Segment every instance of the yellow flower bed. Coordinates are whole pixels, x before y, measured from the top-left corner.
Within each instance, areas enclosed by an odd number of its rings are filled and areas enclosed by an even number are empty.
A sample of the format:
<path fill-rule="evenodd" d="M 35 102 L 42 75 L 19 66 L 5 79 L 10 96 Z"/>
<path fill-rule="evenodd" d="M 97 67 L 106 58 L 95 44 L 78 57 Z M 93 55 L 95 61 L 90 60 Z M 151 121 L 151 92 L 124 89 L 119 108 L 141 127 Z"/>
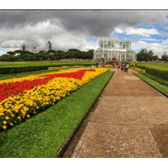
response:
<path fill-rule="evenodd" d="M 146 73 L 146 70 L 144 69 L 139 68 L 135 67 L 135 70 L 140 71 L 143 73 Z"/>
<path fill-rule="evenodd" d="M 55 105 L 60 99 L 65 97 L 69 95 L 74 91 L 78 89 L 92 80 L 96 77 L 100 75 L 108 70 L 107 68 L 95 68 L 94 71 L 89 71 L 89 69 L 85 73 L 81 80 L 73 78 L 63 77 L 56 77 L 48 82 L 46 84 L 37 86 L 30 90 L 26 90 L 16 95 L 13 95 L 7 98 L 3 99 L 0 103 L 0 130 L 5 130 L 15 125 L 16 124 L 21 122 L 27 118 L 29 118 L 43 111 L 50 106 Z M 45 78 L 46 74 L 45 75 L 37 75 L 33 76 L 14 79 L 4 81 L 2 81 L 7 83 L 26 80 L 31 80 L 39 78 Z M 69 73 L 75 72 L 78 70 L 67 70 L 66 72 Z M 52 73 L 47 73 L 50 74 L 58 74 L 65 73 L 65 71 L 64 72 Z M 83 69 L 87 70 L 87 68 Z"/>
<path fill-rule="evenodd" d="M 61 69 L 65 69 L 69 67 L 67 66 L 63 66 L 61 67 L 48 67 L 48 70 Z"/>
<path fill-rule="evenodd" d="M 69 66 L 55 67 L 48 67 L 48 70 L 60 69 L 73 68 L 79 68 L 84 66 L 80 66 L 76 65 L 74 66 Z"/>

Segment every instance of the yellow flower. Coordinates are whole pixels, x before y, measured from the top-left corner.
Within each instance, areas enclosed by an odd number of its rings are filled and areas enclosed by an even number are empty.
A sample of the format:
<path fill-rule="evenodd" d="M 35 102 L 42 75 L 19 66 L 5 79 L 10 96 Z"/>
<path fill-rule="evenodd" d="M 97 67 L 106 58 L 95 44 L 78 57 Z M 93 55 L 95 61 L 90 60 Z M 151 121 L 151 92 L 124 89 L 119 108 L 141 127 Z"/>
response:
<path fill-rule="evenodd" d="M 27 113 L 30 109 L 27 107 L 34 107 L 34 111 L 35 109 L 40 109 L 41 106 L 45 106 L 50 104 L 53 105 L 58 101 L 62 98 L 60 97 L 65 97 L 71 93 L 68 92 L 74 91 L 78 89 L 95 78 L 108 70 L 109 69 L 101 68 L 94 69 L 94 71 L 87 71 L 81 80 L 72 78 L 67 78 L 57 77 L 49 81 L 47 84 L 35 87 L 31 90 L 25 90 L 22 94 L 14 95 L 5 99 L 4 100 L 0 102 L 0 117 L 6 115 L 6 113 L 10 113 L 11 117 L 6 117 L 4 123 L 7 124 L 7 121 L 12 117 L 15 117 L 15 113 L 17 113 L 21 112 L 24 119 L 25 117 L 30 118 L 31 116 Z M 22 82 L 25 80 L 44 79 L 50 74 L 55 74 L 54 72 L 52 73 L 48 73 L 44 75 L 38 75 L 20 78 L 10 79 L 11 80 L 6 80 L 5 83 Z M 75 72 L 77 70 L 68 70 L 67 73 Z M 36 100 L 39 100 L 40 106 L 40 107 L 37 105 Z M 58 72 L 58 74 L 64 73 L 66 72 Z M 21 121 L 22 117 L 18 117 L 19 121 L 20 119 Z M 0 81 L 1 84 L 5 81 Z M 18 123 L 15 121 L 13 121 L 13 123 Z M 36 114 L 36 112 L 35 111 L 32 113 Z M 83 69 L 87 70 L 87 67 Z"/>
<path fill-rule="evenodd" d="M 15 117 L 14 114 L 11 114 L 12 117 Z"/>
<path fill-rule="evenodd" d="M 0 116 L 4 116 L 4 113 L 0 113 Z"/>
<path fill-rule="evenodd" d="M 10 123 L 11 126 L 13 126 L 13 123 Z"/>
<path fill-rule="evenodd" d="M 16 117 L 20 120 L 21 120 L 21 117 L 20 116 Z"/>
<path fill-rule="evenodd" d="M 7 125 L 7 121 L 3 121 L 4 126 L 6 123 Z"/>
<path fill-rule="evenodd" d="M 27 118 L 30 118 L 30 116 L 31 115 L 27 114 Z"/>
<path fill-rule="evenodd" d="M 7 130 L 7 126 L 3 126 L 4 131 L 6 128 Z"/>
<path fill-rule="evenodd" d="M 16 108 L 15 113 L 18 113 L 18 110 Z"/>
<path fill-rule="evenodd" d="M 4 118 L 7 120 L 9 120 L 9 117 L 7 116 Z"/>

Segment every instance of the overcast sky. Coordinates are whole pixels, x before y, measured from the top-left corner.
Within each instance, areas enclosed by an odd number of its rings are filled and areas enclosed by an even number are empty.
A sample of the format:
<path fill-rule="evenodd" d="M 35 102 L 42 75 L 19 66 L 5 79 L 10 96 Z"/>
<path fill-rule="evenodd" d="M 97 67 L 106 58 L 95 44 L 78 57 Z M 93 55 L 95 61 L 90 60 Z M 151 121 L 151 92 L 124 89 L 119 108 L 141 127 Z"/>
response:
<path fill-rule="evenodd" d="M 142 48 L 152 49 L 154 53 L 161 57 L 164 51 L 168 51 L 168 10 L 104 10 L 59 10 L 60 9 L 52 10 L 18 10 L 0 10 L 0 56 L 8 51 L 13 51 L 20 48 L 21 45 L 26 44 L 31 52 L 32 47 L 36 47 L 38 51 L 45 50 L 46 42 L 51 41 L 52 45 L 52 49 L 57 50 L 62 50 L 66 51 L 71 48 L 74 48 L 82 50 L 96 49 L 98 46 L 98 42 L 100 38 L 105 37 L 109 38 L 109 37 L 114 35 L 119 37 L 120 39 L 125 38 L 130 38 L 132 42 L 132 48 L 137 52 Z"/>

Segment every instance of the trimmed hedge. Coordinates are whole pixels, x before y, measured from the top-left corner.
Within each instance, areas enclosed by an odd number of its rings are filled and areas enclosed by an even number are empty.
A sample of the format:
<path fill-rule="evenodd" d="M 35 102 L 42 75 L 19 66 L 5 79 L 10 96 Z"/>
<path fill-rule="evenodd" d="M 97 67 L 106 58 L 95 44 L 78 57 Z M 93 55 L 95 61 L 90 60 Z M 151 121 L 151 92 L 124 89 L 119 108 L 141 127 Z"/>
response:
<path fill-rule="evenodd" d="M 148 73 L 143 73 L 143 75 L 151 79 L 156 81 L 161 84 L 164 85 L 168 86 L 168 80 L 165 80 L 159 77 L 152 75 Z"/>
<path fill-rule="evenodd" d="M 156 68 L 148 67 L 144 65 L 137 65 L 138 68 L 145 69 L 147 74 L 154 75 L 152 76 L 158 77 L 164 80 L 168 80 L 168 70 L 162 69 L 164 70 Z"/>
<path fill-rule="evenodd" d="M 11 74 L 25 72 L 34 71 L 43 70 L 47 70 L 48 68 L 48 66 L 28 66 L 26 67 L 8 67 L 0 68 L 0 74 Z"/>
<path fill-rule="evenodd" d="M 69 66 L 73 66 L 77 65 L 84 66 L 90 66 L 93 64 L 54 64 L 50 65 L 36 66 L 28 66 L 12 67 L 0 67 L 0 74 L 12 74 L 24 72 L 36 71 L 41 70 L 47 70 L 49 66 L 50 67 L 56 67 Z"/>
<path fill-rule="evenodd" d="M 146 68 L 146 73 L 153 75 L 165 80 L 168 80 L 168 71 L 166 70 L 161 70 L 153 68 Z"/>

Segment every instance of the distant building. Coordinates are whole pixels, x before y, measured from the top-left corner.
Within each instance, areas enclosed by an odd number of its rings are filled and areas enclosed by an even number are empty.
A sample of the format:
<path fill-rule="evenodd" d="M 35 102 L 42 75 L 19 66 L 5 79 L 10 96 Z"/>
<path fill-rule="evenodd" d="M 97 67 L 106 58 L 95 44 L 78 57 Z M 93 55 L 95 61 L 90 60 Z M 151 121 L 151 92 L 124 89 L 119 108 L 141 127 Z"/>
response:
<path fill-rule="evenodd" d="M 50 41 L 49 40 L 46 44 L 46 51 L 52 50 L 52 45 Z"/>
<path fill-rule="evenodd" d="M 32 50 L 32 51 L 35 55 L 36 51 L 36 47 L 33 47 Z"/>
<path fill-rule="evenodd" d="M 109 39 L 105 38 L 102 38 L 99 42 L 99 48 L 94 51 L 93 60 L 100 60 L 104 59 L 106 61 L 116 60 L 117 61 L 136 61 L 136 53 L 135 51 L 131 49 L 131 43 L 130 39 L 124 38 L 126 39 L 118 40 L 120 39 L 116 36 L 114 36 Z"/>
<path fill-rule="evenodd" d="M 24 43 L 22 47 L 21 45 L 21 50 L 23 51 L 27 51 L 28 49 L 28 45 L 27 47 Z"/>

